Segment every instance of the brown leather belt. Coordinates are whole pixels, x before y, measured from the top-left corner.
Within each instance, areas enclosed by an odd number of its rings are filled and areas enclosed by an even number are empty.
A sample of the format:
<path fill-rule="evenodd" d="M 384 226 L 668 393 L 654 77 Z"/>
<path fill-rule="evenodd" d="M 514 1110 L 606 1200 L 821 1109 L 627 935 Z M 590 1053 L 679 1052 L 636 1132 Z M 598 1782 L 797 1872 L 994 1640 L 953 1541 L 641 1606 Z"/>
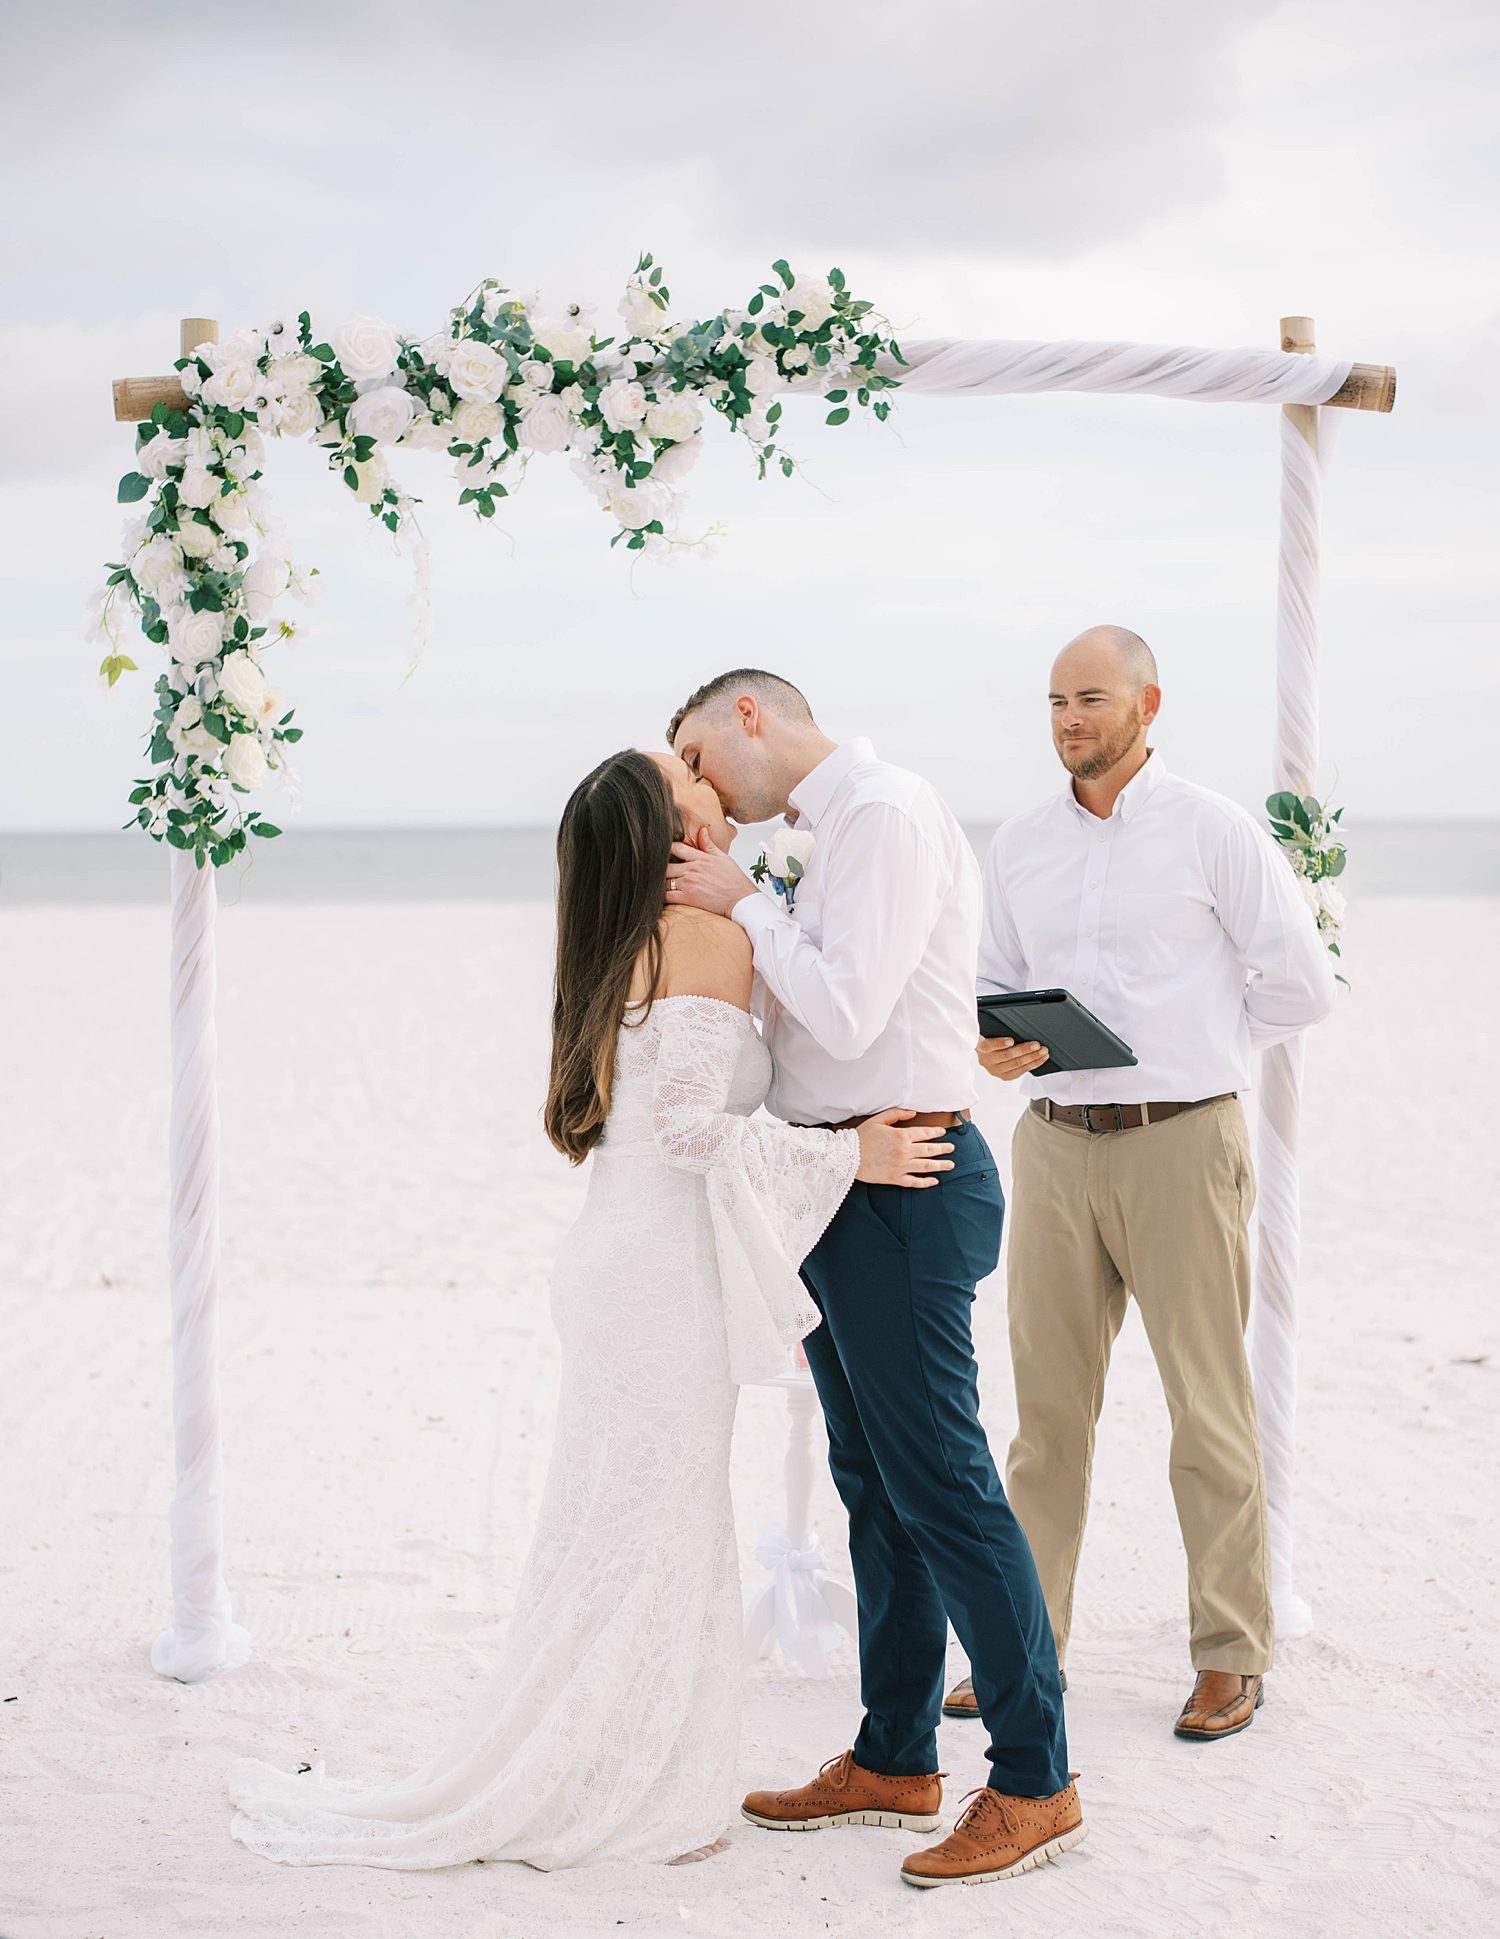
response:
<path fill-rule="evenodd" d="M 934 1126 L 942 1128 L 950 1128 L 972 1119 L 969 1109 L 958 1111 L 918 1111 L 908 1118 L 902 1120 L 898 1128 L 913 1126 Z M 867 1113 L 848 1118 L 838 1123 L 824 1124 L 808 1127 L 839 1131 L 857 1128 L 877 1113 Z"/>
<path fill-rule="evenodd" d="M 1235 1097 L 1238 1093 L 1224 1093 L 1210 1098 L 1184 1102 L 1156 1102 L 1130 1105 L 1098 1104 L 1065 1107 L 1047 1099 L 1032 1100 L 1029 1109 L 1049 1122 L 1060 1123 L 1094 1133 L 1131 1129 L 1164 1121 L 1176 1115 Z"/>

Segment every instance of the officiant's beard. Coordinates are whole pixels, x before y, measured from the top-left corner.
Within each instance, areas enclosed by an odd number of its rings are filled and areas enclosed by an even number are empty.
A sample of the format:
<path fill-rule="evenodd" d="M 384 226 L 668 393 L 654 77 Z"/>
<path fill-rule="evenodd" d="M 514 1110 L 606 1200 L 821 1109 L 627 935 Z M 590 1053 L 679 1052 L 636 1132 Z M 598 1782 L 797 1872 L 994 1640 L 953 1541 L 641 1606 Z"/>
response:
<path fill-rule="evenodd" d="M 1058 753 L 1073 778 L 1092 781 L 1105 775 L 1127 755 L 1136 743 L 1143 727 L 1143 711 L 1138 701 L 1129 718 L 1112 724 L 1110 728 L 1093 739 L 1069 743 L 1058 737 Z"/>

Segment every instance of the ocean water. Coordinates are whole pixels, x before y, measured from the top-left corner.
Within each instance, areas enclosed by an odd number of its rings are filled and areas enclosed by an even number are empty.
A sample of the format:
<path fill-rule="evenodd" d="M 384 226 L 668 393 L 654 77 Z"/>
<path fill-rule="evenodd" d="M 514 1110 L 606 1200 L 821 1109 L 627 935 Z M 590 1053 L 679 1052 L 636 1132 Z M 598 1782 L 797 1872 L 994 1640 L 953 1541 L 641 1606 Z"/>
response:
<path fill-rule="evenodd" d="M 344 902 L 546 902 L 553 896 L 553 829 L 541 827 L 361 829 L 300 828 L 294 823 L 276 840 L 252 844 L 252 859 L 219 872 L 222 904 Z M 135 829 L 100 833 L 0 832 L 0 906 L 166 902 L 169 852 Z M 1352 896 L 1500 896 L 1500 821 L 1387 821 L 1345 822 L 1350 858 L 1342 884 Z M 972 824 L 966 832 L 982 856 L 993 826 Z"/>

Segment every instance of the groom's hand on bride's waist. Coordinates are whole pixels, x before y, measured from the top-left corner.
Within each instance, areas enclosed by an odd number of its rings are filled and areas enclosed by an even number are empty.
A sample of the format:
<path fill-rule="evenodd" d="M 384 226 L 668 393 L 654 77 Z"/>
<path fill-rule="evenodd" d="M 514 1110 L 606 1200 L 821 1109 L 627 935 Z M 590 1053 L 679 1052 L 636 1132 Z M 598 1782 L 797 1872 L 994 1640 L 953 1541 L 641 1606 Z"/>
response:
<path fill-rule="evenodd" d="M 705 829 L 699 836 L 700 847 L 681 841 L 674 843 L 667 871 L 667 906 L 689 906 L 728 916 L 739 901 L 758 893 L 749 875 L 724 851 L 718 849 Z"/>

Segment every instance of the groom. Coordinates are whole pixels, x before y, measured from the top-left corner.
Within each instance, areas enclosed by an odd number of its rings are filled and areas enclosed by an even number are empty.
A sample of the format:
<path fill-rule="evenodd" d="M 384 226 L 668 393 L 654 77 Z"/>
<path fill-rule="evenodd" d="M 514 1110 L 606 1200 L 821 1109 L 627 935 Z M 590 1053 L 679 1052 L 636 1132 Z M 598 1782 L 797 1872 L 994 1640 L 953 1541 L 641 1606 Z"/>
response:
<path fill-rule="evenodd" d="M 856 1743 L 800 1788 L 750 1794 L 743 1815 L 766 1828 L 807 1830 L 848 1823 L 935 1830 L 942 1793 L 935 1749 L 949 1619 L 970 1657 L 980 1712 L 990 1733 L 990 1780 L 945 1841 L 906 1858 L 901 1875 L 918 1887 L 1013 1875 L 1056 1855 L 1083 1837 L 1081 1810 L 1068 1770 L 1057 1659 L 1032 1555 L 1006 1500 L 980 1421 L 970 1322 L 975 1285 L 997 1265 L 1003 1208 L 995 1161 L 967 1110 L 974 1091 L 974 981 L 980 925 L 978 866 L 953 815 L 924 780 L 880 760 L 865 739 L 838 745 L 820 732 L 800 691 L 765 671 L 739 670 L 719 676 L 691 696 L 669 724 L 668 743 L 742 825 L 789 813 L 814 842 L 804 875 L 778 907 L 710 840 L 674 846 L 667 901 L 729 915 L 746 930 L 767 993 L 765 1039 L 776 1066 L 768 1107 L 791 1122 L 844 1129 L 893 1104 L 952 1131 L 954 1168 L 920 1189 L 855 1184 L 802 1271 L 824 1320 L 804 1344 L 828 1424 L 832 1472 L 847 1510 L 857 1595 L 864 1718 Z"/>

